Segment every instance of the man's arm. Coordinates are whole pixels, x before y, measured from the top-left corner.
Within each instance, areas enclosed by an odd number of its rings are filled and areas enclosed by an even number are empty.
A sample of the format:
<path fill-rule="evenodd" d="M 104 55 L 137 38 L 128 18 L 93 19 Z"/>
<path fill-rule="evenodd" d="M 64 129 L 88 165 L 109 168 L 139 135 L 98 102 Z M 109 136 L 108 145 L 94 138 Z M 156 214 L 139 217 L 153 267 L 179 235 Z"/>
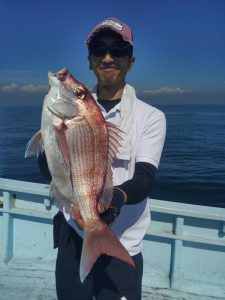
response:
<path fill-rule="evenodd" d="M 129 180 L 118 186 L 114 187 L 113 198 L 109 209 L 103 213 L 101 215 L 107 224 L 111 224 L 118 216 L 123 205 L 128 204 L 132 204 L 130 205 L 136 204 L 144 200 L 150 193 L 152 188 L 155 175 L 157 168 L 150 163 L 142 162 L 137 162 L 135 165 L 135 171 L 132 179 Z"/>
<path fill-rule="evenodd" d="M 135 170 L 133 178 L 125 182 L 119 186 L 117 187 L 119 188 L 126 193 L 127 198 L 125 202 L 127 204 L 136 204 L 140 202 L 146 198 L 150 194 L 152 187 L 156 171 L 156 167 L 149 163 L 143 162 L 137 162 L 135 165 Z"/>

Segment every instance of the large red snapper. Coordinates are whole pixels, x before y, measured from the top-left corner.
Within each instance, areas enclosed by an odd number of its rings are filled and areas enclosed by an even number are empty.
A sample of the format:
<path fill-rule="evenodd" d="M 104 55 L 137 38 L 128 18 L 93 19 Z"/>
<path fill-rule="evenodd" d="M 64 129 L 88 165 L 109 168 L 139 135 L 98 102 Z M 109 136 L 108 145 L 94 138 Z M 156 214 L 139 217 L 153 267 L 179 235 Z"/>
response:
<path fill-rule="evenodd" d="M 31 156 L 45 150 L 49 169 L 52 176 L 51 189 L 52 195 L 59 206 L 66 206 L 72 217 L 76 218 L 77 214 L 80 214 L 84 222 L 84 236 L 80 267 L 80 276 L 82 283 L 100 254 L 106 254 L 110 256 L 114 256 L 134 266 L 134 262 L 126 250 L 109 228 L 101 219 L 97 211 L 97 205 L 99 200 L 106 209 L 110 206 L 113 192 L 112 167 L 113 160 L 117 153 L 121 138 L 119 129 L 113 124 L 106 122 L 99 108 L 88 89 L 81 83 L 74 79 L 67 69 L 64 69 L 55 74 L 49 73 L 49 81 L 50 89 L 44 101 L 42 115 L 41 129 L 29 142 L 26 150 L 25 157 Z"/>

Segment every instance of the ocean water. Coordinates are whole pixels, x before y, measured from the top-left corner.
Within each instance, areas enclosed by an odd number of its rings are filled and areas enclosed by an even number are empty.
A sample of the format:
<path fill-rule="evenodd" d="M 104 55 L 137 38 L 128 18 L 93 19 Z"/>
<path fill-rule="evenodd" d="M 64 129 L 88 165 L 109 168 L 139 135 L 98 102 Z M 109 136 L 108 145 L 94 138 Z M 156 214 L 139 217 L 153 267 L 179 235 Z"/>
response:
<path fill-rule="evenodd" d="M 167 122 L 167 135 L 159 169 L 156 176 L 152 192 L 152 198 L 171 201 L 181 202 L 220 207 L 225 207 L 225 106 L 191 105 L 184 106 L 164 106 L 158 107 L 166 114 Z M 40 174 L 35 158 L 24 159 L 25 146 L 31 137 L 40 127 L 41 111 L 41 107 L 4 107 L 0 106 L 0 178 L 6 178 L 34 182 L 45 183 L 45 179 Z"/>

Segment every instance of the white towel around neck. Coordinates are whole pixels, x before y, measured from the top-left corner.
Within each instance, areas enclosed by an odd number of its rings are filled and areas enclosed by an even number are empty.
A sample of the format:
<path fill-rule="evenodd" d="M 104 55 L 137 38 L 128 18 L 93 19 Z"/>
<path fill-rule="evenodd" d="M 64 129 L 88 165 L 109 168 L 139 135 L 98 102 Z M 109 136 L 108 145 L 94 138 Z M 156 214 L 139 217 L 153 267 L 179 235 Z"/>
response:
<path fill-rule="evenodd" d="M 126 84 L 124 88 L 120 104 L 120 111 L 121 121 L 119 127 L 124 133 L 123 140 L 121 143 L 121 148 L 120 146 L 119 151 L 117 154 L 117 158 L 120 159 L 125 160 L 129 160 L 131 159 L 132 147 L 132 135 L 134 120 L 134 116 L 136 108 L 136 102 L 137 100 L 135 91 L 133 87 L 128 84 Z M 98 97 L 97 96 L 97 86 L 95 86 L 92 92 L 93 97 L 97 101 Z"/>

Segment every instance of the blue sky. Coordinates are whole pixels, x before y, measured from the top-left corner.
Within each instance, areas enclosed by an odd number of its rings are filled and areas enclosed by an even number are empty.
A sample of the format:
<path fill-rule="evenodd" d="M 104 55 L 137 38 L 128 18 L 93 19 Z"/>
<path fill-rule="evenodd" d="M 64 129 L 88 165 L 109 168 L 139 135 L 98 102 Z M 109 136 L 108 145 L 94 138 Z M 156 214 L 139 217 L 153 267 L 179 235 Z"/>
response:
<path fill-rule="evenodd" d="M 92 88 L 95 82 L 95 77 L 88 68 L 87 55 L 85 40 L 90 30 L 99 22 L 109 16 L 114 16 L 126 22 L 133 29 L 136 61 L 132 71 L 128 75 L 127 80 L 137 89 L 139 96 L 153 103 L 164 104 L 214 103 L 225 104 L 225 0 L 179 0 L 113 1 L 45 0 L 0 0 L 0 34 L 1 38 L 0 49 L 0 104 L 33 104 L 42 103 L 43 96 L 46 92 L 48 70 L 57 71 L 66 65 L 76 78 Z"/>

